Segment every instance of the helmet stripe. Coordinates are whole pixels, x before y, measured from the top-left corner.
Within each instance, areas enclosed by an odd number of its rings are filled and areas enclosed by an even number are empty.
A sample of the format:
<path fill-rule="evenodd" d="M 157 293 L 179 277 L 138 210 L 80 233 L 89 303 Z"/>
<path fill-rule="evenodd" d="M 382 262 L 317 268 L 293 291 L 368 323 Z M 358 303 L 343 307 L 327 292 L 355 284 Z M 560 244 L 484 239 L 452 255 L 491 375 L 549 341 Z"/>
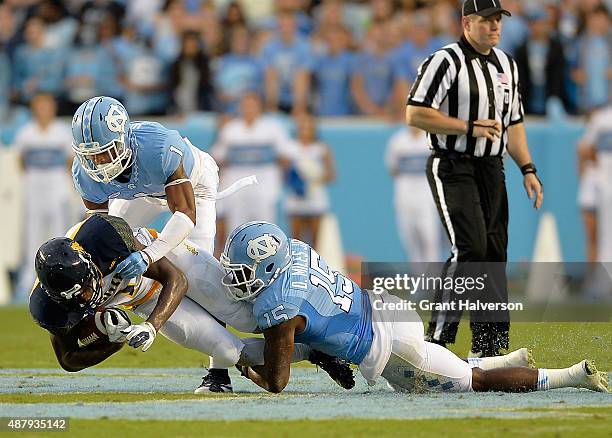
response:
<path fill-rule="evenodd" d="M 88 102 L 84 110 L 83 117 L 82 125 L 83 129 L 83 138 L 85 143 L 89 143 L 93 142 L 92 125 L 92 114 L 96 105 L 103 99 L 99 98 L 95 99 L 93 98 L 88 101 Z"/>

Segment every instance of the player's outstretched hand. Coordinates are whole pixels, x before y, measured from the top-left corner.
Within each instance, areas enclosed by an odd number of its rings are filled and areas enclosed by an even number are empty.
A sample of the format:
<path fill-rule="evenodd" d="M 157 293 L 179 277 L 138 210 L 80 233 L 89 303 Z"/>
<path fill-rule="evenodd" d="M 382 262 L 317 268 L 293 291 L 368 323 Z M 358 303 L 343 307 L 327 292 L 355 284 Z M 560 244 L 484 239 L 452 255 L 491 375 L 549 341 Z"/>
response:
<path fill-rule="evenodd" d="M 148 261 L 148 257 L 140 251 L 132 253 L 124 260 L 118 264 L 114 272 L 118 277 L 126 279 L 133 278 L 143 274 L 147 270 L 149 266 Z"/>
<path fill-rule="evenodd" d="M 134 348 L 142 347 L 143 352 L 147 351 L 154 342 L 156 335 L 156 328 L 150 323 L 146 321 L 137 325 L 131 325 L 120 332 L 126 335 L 126 340 L 128 341 L 128 345 Z"/>
<path fill-rule="evenodd" d="M 543 188 L 541 183 L 539 179 L 535 173 L 527 173 L 524 177 L 524 186 L 528 195 L 529 199 L 533 199 L 535 194 L 534 204 L 534 208 L 538 210 L 541 206 L 543 201 Z"/>

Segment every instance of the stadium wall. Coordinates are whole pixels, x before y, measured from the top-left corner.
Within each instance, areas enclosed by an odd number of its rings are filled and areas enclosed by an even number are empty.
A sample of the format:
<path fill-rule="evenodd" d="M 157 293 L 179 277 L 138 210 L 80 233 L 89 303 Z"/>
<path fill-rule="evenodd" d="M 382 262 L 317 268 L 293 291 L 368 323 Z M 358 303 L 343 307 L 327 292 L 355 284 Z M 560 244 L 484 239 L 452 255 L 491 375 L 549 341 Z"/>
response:
<path fill-rule="evenodd" d="M 392 202 L 393 182 L 384 165 L 384 156 L 388 139 L 400 126 L 381 122 L 350 119 L 336 120 L 322 120 L 319 127 L 321 138 L 330 145 L 334 152 L 337 168 L 337 179 L 330 189 L 333 212 L 338 218 L 345 252 L 363 255 L 367 261 L 392 261 L 403 260 L 405 256 L 399 241 Z M 583 123 L 578 120 L 563 120 L 556 122 L 544 120 L 530 120 L 525 123 L 531 151 L 545 189 L 545 201 L 541 211 L 535 211 L 525 194 L 520 173 L 513 161 L 508 158 L 506 162 L 507 185 L 510 205 L 509 244 L 509 261 L 531 260 L 539 221 L 543 212 L 550 212 L 556 221 L 561 241 L 562 256 L 565 261 L 583 261 L 585 257 L 583 229 L 576 201 L 578 182 L 575 150 L 577 142 L 583 131 Z M 214 122 L 209 118 L 193 117 L 180 123 L 169 124 L 192 140 L 198 146 L 206 149 L 214 137 Z"/>
<path fill-rule="evenodd" d="M 405 259 L 398 237 L 393 206 L 393 182 L 384 165 L 384 156 L 388 139 L 400 125 L 357 119 L 330 119 L 321 121 L 319 128 L 321 138 L 329 144 L 334 151 L 337 168 L 337 179 L 330 189 L 333 213 L 338 217 L 345 252 L 360 254 L 368 261 L 396 261 Z M 531 260 L 539 221 L 543 212 L 550 212 L 557 223 L 563 260 L 568 261 L 584 261 L 584 235 L 576 200 L 578 183 L 575 148 L 584 126 L 579 120 L 565 120 L 553 123 L 545 120 L 529 120 L 526 124 L 530 148 L 545 189 L 545 199 L 542 211 L 536 212 L 525 194 L 520 173 L 511 160 L 506 161 L 507 184 L 510 204 L 509 261 Z M 194 115 L 180 121 L 162 120 L 166 125 L 178 130 L 200 148 L 206 150 L 214 140 L 215 130 L 215 118 L 208 115 Z"/>

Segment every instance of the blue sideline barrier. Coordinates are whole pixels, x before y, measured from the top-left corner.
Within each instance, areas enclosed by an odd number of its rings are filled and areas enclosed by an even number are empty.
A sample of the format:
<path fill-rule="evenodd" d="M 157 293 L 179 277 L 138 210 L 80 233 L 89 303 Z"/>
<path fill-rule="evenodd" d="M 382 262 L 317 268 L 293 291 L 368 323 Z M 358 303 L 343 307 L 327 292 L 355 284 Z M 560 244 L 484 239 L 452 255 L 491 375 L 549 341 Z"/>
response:
<path fill-rule="evenodd" d="M 405 256 L 398 239 L 392 202 L 393 183 L 385 168 L 383 159 L 387 141 L 398 126 L 380 122 L 356 120 L 322 120 L 319 128 L 321 138 L 333 148 L 337 164 L 337 181 L 330 188 L 333 212 L 337 215 L 346 252 L 361 254 L 369 261 L 401 261 Z M 543 209 L 539 212 L 534 210 L 524 191 L 520 173 L 511 159 L 506 161 L 507 183 L 510 204 L 509 261 L 529 260 L 532 256 L 538 222 L 542 212 L 551 212 L 556 219 L 561 242 L 562 255 L 565 261 L 584 261 L 584 237 L 579 210 L 576 205 L 577 175 L 575 154 L 576 144 L 583 131 L 583 124 L 577 121 L 566 121 L 554 123 L 546 121 L 527 121 L 526 125 L 530 148 L 545 189 L 545 201 Z M 195 116 L 183 122 L 169 124 L 191 139 L 194 144 L 206 150 L 214 136 L 214 121 L 209 117 Z"/>
<path fill-rule="evenodd" d="M 367 261 L 393 261 L 404 260 L 405 256 L 399 242 L 392 203 L 393 183 L 385 168 L 383 159 L 388 139 L 399 126 L 368 120 L 347 119 L 339 120 L 328 119 L 320 122 L 320 137 L 333 148 L 337 165 L 337 179 L 330 189 L 333 212 L 338 216 L 345 252 L 361 254 Z M 527 120 L 526 125 L 530 148 L 545 188 L 545 200 L 543 209 L 537 213 L 532 207 L 532 202 L 526 198 L 520 173 L 511 160 L 506 160 L 507 182 L 510 206 L 509 249 L 509 261 L 522 261 L 531 259 L 538 222 L 543 211 L 552 213 L 557 222 L 562 252 L 564 261 L 584 261 L 584 235 L 576 199 L 577 187 L 576 144 L 583 131 L 583 124 L 575 120 L 553 122 L 541 120 Z M 180 121 L 162 120 L 167 126 L 177 129 L 197 146 L 204 150 L 208 149 L 214 138 L 215 130 L 215 117 L 198 114 Z M 281 224 L 285 223 L 284 218 L 278 218 Z M 7 126 L 3 131 L 7 136 Z"/>

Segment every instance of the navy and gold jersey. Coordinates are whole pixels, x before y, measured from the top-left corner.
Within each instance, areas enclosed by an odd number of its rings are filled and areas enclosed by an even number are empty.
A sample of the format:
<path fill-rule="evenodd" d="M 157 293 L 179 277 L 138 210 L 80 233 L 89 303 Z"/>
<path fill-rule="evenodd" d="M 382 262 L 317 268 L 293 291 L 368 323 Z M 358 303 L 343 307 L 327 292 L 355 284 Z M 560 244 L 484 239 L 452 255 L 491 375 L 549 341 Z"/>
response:
<path fill-rule="evenodd" d="M 102 277 L 106 277 L 113 271 L 117 264 L 126 258 L 131 252 L 135 251 L 135 243 L 132 232 L 128 224 L 121 218 L 104 214 L 95 214 L 72 228 L 67 235 L 83 247 L 83 249 L 91 255 L 92 260 L 102 273 Z M 44 290 L 43 286 L 37 281 L 30 296 L 29 307 L 30 312 L 35 322 L 52 333 L 60 336 L 65 334 L 88 314 L 88 309 L 74 309 L 52 300 Z"/>

